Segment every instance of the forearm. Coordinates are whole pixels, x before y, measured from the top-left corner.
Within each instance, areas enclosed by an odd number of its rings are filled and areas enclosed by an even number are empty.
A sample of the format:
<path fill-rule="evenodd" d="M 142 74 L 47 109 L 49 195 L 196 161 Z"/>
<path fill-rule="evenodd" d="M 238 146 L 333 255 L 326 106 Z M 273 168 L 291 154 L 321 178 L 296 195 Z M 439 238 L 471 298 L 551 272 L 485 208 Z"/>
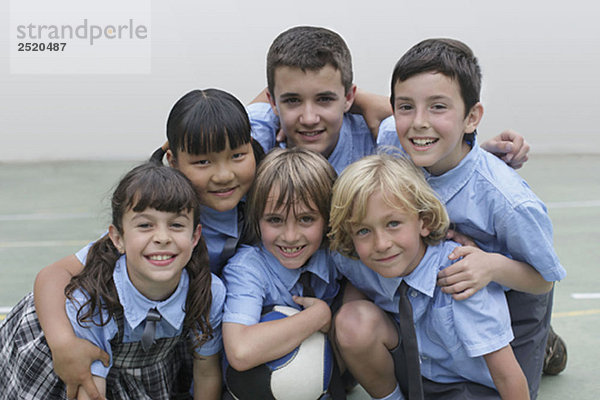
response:
<path fill-rule="evenodd" d="M 208 357 L 202 357 L 195 355 L 193 368 L 194 384 L 194 400 L 221 400 L 222 382 L 222 377 L 220 363 L 220 354 L 216 354 Z"/>
<path fill-rule="evenodd" d="M 541 294 L 546 293 L 551 290 L 553 286 L 553 282 L 546 281 L 535 268 L 524 262 L 513 260 L 503 255 L 495 253 L 490 253 L 491 259 L 495 265 L 493 275 L 493 281 L 515 290 L 533 294 Z"/>
<path fill-rule="evenodd" d="M 37 274 L 34 285 L 34 297 L 37 315 L 49 346 L 52 349 L 54 345 L 60 343 L 67 338 L 71 338 L 75 336 L 65 310 L 65 303 L 66 299 L 64 291 L 72 276 L 80 272 L 84 267 L 75 256 L 71 255 L 56 262 L 44 268 Z"/>
<path fill-rule="evenodd" d="M 240 324 L 228 323 L 223 323 L 223 337 L 225 348 L 229 362 L 236 369 L 240 371 L 246 370 L 284 356 L 302 343 L 306 338 L 328 325 L 331 318 L 331 312 L 324 302 L 324 307 L 310 307 L 292 316 L 272 321 L 258 323 L 254 325 L 246 326 Z"/>
<path fill-rule="evenodd" d="M 509 400 L 521 400 L 529 399 L 529 391 L 527 381 L 523 372 L 515 358 L 511 348 L 508 344 L 503 348 L 494 352 L 484 356 L 487 365 L 495 385 L 502 399 Z"/>

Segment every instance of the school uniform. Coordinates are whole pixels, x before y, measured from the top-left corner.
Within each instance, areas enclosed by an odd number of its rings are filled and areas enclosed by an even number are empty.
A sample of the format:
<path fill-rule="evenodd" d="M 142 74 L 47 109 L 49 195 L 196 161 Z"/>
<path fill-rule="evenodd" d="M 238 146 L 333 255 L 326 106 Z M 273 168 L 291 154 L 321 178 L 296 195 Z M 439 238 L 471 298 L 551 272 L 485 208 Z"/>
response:
<path fill-rule="evenodd" d="M 421 374 L 425 378 L 424 389 L 426 398 L 445 398 L 431 396 L 427 382 L 449 385 L 467 383 L 473 383 L 477 386 L 481 386 L 494 397 L 499 397 L 483 356 L 507 346 L 513 338 L 510 323 L 510 317 L 503 289 L 493 282 L 480 290 L 468 299 L 456 302 L 451 295 L 443 293 L 436 284 L 438 272 L 452 264 L 448 256 L 458 244 L 448 241 L 435 246 L 428 246 L 424 257 L 412 273 L 404 277 L 388 278 L 383 277 L 356 260 L 351 260 L 340 255 L 336 257 L 336 266 L 345 277 L 398 323 L 399 319 L 399 288 L 403 279 L 409 286 L 408 295 L 413 311 L 413 316 L 420 355 Z"/>
<path fill-rule="evenodd" d="M 316 297 L 325 301 L 331 305 L 339 290 L 340 286 L 338 281 L 340 276 L 333 264 L 330 251 L 325 249 L 317 250 L 305 265 L 298 269 L 288 269 L 281 265 L 277 259 L 262 246 L 254 247 L 245 245 L 240 247 L 238 251 L 224 268 L 222 277 L 227 289 L 227 296 L 224 307 L 223 322 L 229 322 L 247 325 L 253 325 L 259 322 L 264 307 L 279 305 L 289 306 L 301 310 L 300 306 L 293 301 L 292 295 L 303 296 L 303 287 L 299 280 L 301 273 L 308 270 L 313 274 L 310 283 Z"/>
<path fill-rule="evenodd" d="M 106 378 L 107 398 L 134 399 L 151 398 L 156 399 L 189 398 L 192 375 L 190 371 L 180 371 L 191 366 L 191 354 L 184 350 L 194 335 L 183 328 L 184 310 L 189 284 L 187 272 L 183 270 L 177 290 L 165 301 L 152 301 L 146 298 L 133 286 L 127 274 L 125 255 L 117 261 L 113 275 L 115 286 L 123 309 L 115 314 L 105 326 L 98 326 L 92 322 L 84 322 L 82 327 L 77 320 L 77 311 L 86 299 L 80 290 L 74 291 L 74 300 L 67 300 L 66 308 L 67 314 L 78 337 L 85 339 L 104 350 L 110 355 L 110 367 L 104 367 L 101 362 L 95 361 L 91 367 L 91 374 Z M 14 308 L 0 327 L 0 382 L 7 383 L 0 398 L 4 399 L 23 398 L 66 399 L 65 385 L 53 371 L 51 354 L 35 312 L 32 293 Z M 222 347 L 221 327 L 222 307 L 225 297 L 224 284 L 213 274 L 211 287 L 212 299 L 209 321 L 214 330 L 213 337 L 195 351 L 201 355 L 208 356 L 218 353 Z M 146 313 L 154 307 L 161 315 L 161 319 L 156 323 L 155 342 L 146 353 L 142 348 L 140 342 L 146 323 Z M 92 321 L 99 322 L 99 315 L 95 315 Z M 102 311 L 104 319 L 108 317 L 107 311 Z"/>
<path fill-rule="evenodd" d="M 328 160 L 339 175 L 349 164 L 365 156 L 373 153 L 375 146 L 374 140 L 371 132 L 362 116 L 357 114 L 345 113 L 343 119 L 338 141 L 332 153 L 329 155 Z M 269 103 L 254 103 L 247 106 L 247 111 L 250 119 L 252 130 L 252 135 L 261 145 L 266 152 L 275 147 L 286 147 L 285 143 L 276 142 L 276 134 L 280 127 L 279 118 L 273 111 Z"/>
<path fill-rule="evenodd" d="M 518 174 L 497 157 L 480 148 L 475 139 L 471 150 L 456 167 L 439 176 L 432 175 L 424 170 L 426 178 L 447 209 L 453 228 L 471 237 L 483 251 L 503 254 L 510 258 L 526 262 L 533 267 L 548 281 L 557 281 L 566 277 L 566 271 L 559 261 L 553 247 L 553 228 L 545 206 Z M 550 326 L 553 290 L 549 294 L 534 295 L 512 290 L 506 291 L 515 339 L 511 345 L 528 381 L 531 399 L 536 399 L 541 377 L 547 337 Z M 378 146 L 400 146 L 392 116 L 382 122 L 377 142 Z"/>
<path fill-rule="evenodd" d="M 242 227 L 241 214 L 238 210 L 240 206 L 226 211 L 218 211 L 202 205 L 200 217 L 200 222 L 202 226 L 202 235 L 207 246 L 209 257 L 209 263 L 212 273 L 220 275 L 223 267 L 231 256 L 235 253 L 241 234 Z"/>

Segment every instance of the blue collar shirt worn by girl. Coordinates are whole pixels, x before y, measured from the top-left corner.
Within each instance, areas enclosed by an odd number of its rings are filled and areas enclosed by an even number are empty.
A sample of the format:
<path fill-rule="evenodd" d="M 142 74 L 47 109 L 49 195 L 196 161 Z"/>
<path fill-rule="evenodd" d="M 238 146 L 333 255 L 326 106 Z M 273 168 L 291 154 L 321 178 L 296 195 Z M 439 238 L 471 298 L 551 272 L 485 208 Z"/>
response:
<path fill-rule="evenodd" d="M 241 222 L 238 207 L 225 211 L 220 212 L 208 207 L 202 206 L 200 217 L 200 222 L 202 226 L 202 235 L 206 243 L 209 255 L 209 262 L 212 273 L 220 275 L 223 267 L 234 253 L 240 237 L 242 221 Z M 228 252 L 223 250 L 231 243 L 233 246 L 232 251 Z"/>
<path fill-rule="evenodd" d="M 129 279 L 126 266 L 126 256 L 122 256 L 117 262 L 113 273 L 113 277 L 123 311 L 124 323 L 123 342 L 135 342 L 140 341 L 144 330 L 146 315 L 150 309 L 156 308 L 161 315 L 161 320 L 156 324 L 155 338 L 157 339 L 181 335 L 185 316 L 184 310 L 189 284 L 188 272 L 183 269 L 178 287 L 170 297 L 162 301 L 152 301 L 143 296 L 133 285 Z M 66 305 L 67 314 L 78 337 L 85 339 L 107 352 L 111 358 L 111 365 L 107 368 L 103 366 L 101 362 L 95 361 L 91 368 L 92 374 L 102 377 L 106 377 L 112 365 L 112 355 L 110 341 L 118 333 L 118 326 L 113 317 L 105 326 L 98 326 L 93 323 L 84 323 L 82 327 L 76 320 L 79 307 L 76 301 L 85 302 L 85 295 L 79 290 L 74 293 L 75 302 L 67 300 Z M 214 337 L 197 349 L 198 353 L 206 356 L 215 354 L 222 349 L 222 339 L 220 326 L 225 293 L 224 284 L 213 274 L 211 287 L 213 299 L 211 306 L 210 323 L 214 330 Z M 99 315 L 94 315 L 94 321 L 99 322 Z M 103 310 L 103 317 L 107 319 L 107 313 Z"/>
<path fill-rule="evenodd" d="M 458 244 L 449 241 L 435 246 L 428 246 L 424 257 L 414 271 L 406 277 L 384 278 L 357 260 L 351 260 L 339 255 L 336 264 L 341 273 L 379 307 L 397 318 L 399 307 L 399 287 L 403 278 L 409 286 L 408 296 L 411 303 L 419 348 L 422 375 L 433 381 L 441 383 L 461 382 L 466 380 L 479 383 L 489 387 L 495 387 L 483 356 L 507 346 L 513 338 L 510 322 L 510 317 L 504 292 L 499 285 L 492 283 L 480 290 L 468 299 L 460 301 L 454 300 L 451 295 L 443 293 L 436 284 L 439 271 L 453 263 L 447 257 Z"/>
<path fill-rule="evenodd" d="M 373 153 L 375 146 L 373 136 L 362 115 L 345 113 L 336 146 L 327 159 L 339 175 L 349 164 L 365 156 Z M 250 104 L 247 109 L 251 124 L 253 138 L 258 141 L 266 152 L 275 147 L 285 147 L 285 143 L 277 143 L 276 136 L 280 126 L 279 117 L 273 112 L 269 103 L 259 103 Z"/>
<path fill-rule="evenodd" d="M 263 307 L 278 305 L 284 305 L 300 309 L 300 306 L 293 301 L 292 296 L 297 295 L 302 296 L 303 292 L 302 286 L 298 281 L 302 272 L 309 271 L 314 274 L 311 284 L 317 298 L 322 299 L 330 305 L 340 289 L 339 280 L 340 276 L 333 264 L 329 251 L 325 249 L 318 250 L 303 267 L 296 269 L 287 269 L 269 252 L 263 247 L 241 246 L 236 254 L 223 269 L 223 280 L 227 289 L 227 297 L 224 308 L 223 321 L 248 325 L 253 325 L 259 322 Z"/>

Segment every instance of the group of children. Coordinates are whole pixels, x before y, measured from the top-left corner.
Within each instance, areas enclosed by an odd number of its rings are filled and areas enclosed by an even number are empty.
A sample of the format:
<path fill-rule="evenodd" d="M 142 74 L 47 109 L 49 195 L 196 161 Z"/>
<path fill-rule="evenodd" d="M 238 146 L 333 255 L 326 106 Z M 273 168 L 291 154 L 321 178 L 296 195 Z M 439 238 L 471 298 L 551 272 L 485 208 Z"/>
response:
<path fill-rule="evenodd" d="M 192 91 L 176 102 L 167 120 L 168 146 L 123 177 L 113 195 L 111 224 L 106 235 L 84 249 L 41 270 L 36 279 L 34 293 L 21 300 L 0 327 L 0 382 L 7 383 L 0 398 L 175 398 L 218 399 L 223 396 L 222 357 L 236 371 L 244 372 L 287 354 L 317 330 L 329 334 L 343 378 L 353 377 L 374 399 L 429 398 L 433 399 L 536 398 L 550 323 L 553 283 L 566 275 L 552 248 L 552 227 L 544 206 L 509 165 L 519 167 L 527 158 L 528 145 L 514 132 L 503 133 L 484 146 L 497 157 L 479 147 L 475 132 L 484 111 L 479 98 L 482 73 L 469 47 L 453 39 L 428 39 L 411 48 L 395 66 L 391 83 L 391 110 L 355 88 L 349 51 L 341 36 L 325 28 L 296 27 L 279 34 L 268 51 L 266 101 L 244 107 L 233 95 L 214 89 Z M 264 308 L 275 305 L 295 306 L 300 312 L 284 319 L 259 322 Z M 406 320 L 416 336 L 416 360 L 412 353 Z M 447 240 L 450 224 L 461 244 Z"/>

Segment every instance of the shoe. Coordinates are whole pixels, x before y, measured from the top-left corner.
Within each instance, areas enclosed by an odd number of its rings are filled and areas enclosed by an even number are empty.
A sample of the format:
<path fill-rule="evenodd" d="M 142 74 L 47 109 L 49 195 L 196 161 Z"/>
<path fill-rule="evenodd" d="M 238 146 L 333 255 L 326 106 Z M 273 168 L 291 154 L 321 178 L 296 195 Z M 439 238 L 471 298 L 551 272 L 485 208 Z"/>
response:
<path fill-rule="evenodd" d="M 550 328 L 545 353 L 543 368 L 543 373 L 547 375 L 557 375 L 566 368 L 567 360 L 567 350 L 564 342 L 553 330 L 551 326 Z"/>

